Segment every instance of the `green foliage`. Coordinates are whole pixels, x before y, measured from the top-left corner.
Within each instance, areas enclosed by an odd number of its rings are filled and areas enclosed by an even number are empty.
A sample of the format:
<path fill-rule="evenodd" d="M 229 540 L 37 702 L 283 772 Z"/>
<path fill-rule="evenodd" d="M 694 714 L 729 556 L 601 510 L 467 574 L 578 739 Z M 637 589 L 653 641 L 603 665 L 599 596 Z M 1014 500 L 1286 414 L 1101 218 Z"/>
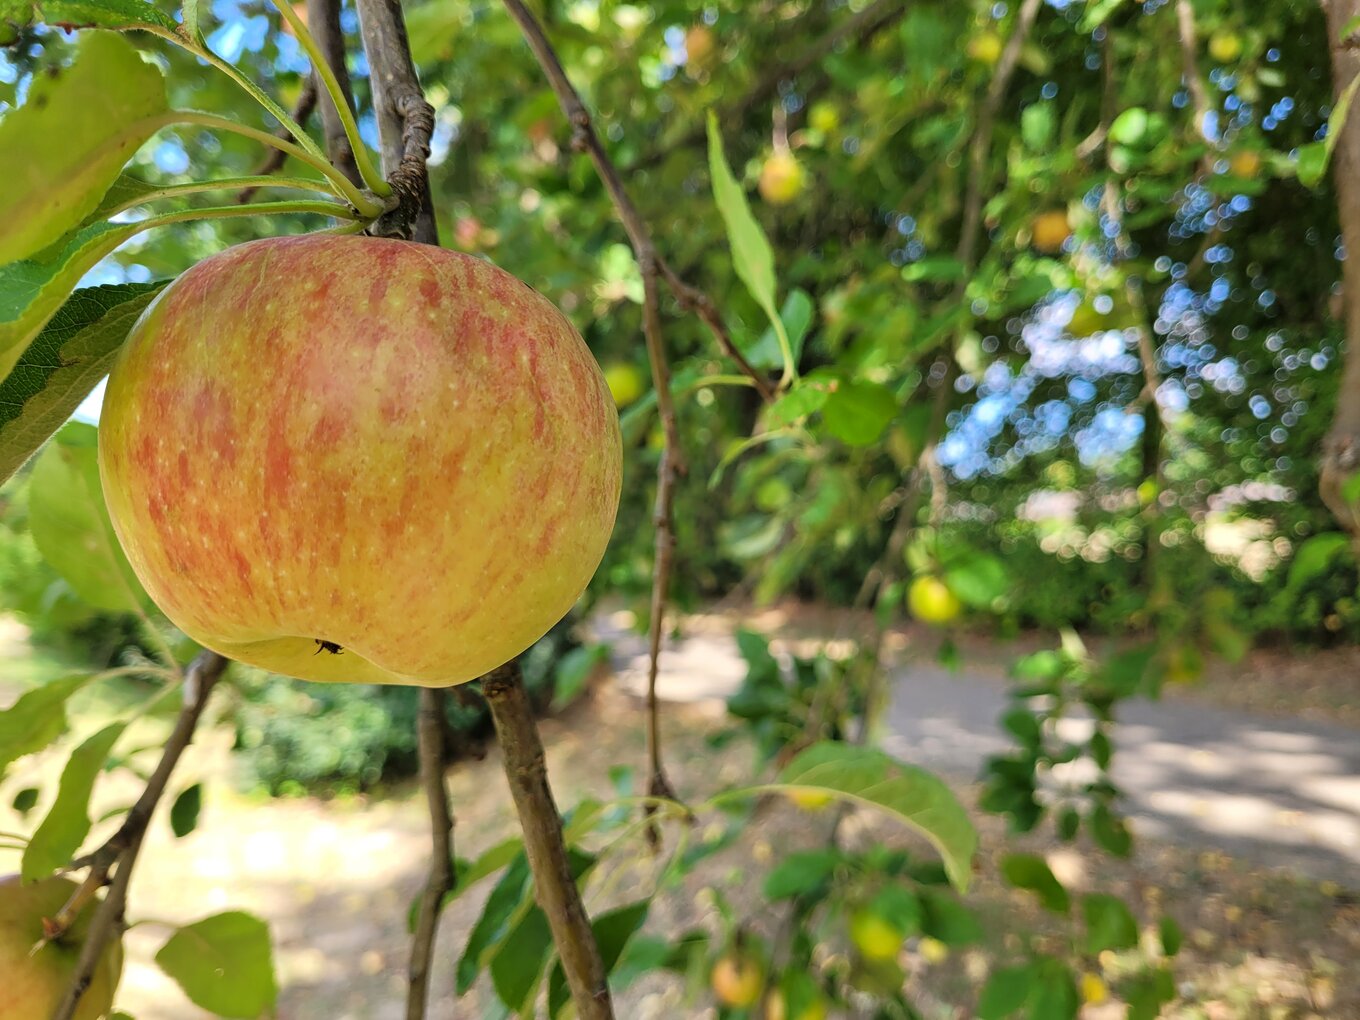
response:
<path fill-rule="evenodd" d="M 194 1004 L 219 1016 L 249 1020 L 270 1009 L 277 997 L 270 938 L 266 924 L 250 914 L 232 911 L 215 915 L 179 928 L 155 955 L 156 964 L 177 983 Z"/>
<path fill-rule="evenodd" d="M 120 721 L 108 725 L 87 739 L 73 751 L 61 777 L 56 798 L 44 819 L 32 836 L 23 854 L 21 871 L 24 881 L 35 881 L 46 877 L 72 860 L 90 831 L 89 802 L 95 781 L 114 745 L 125 729 L 126 723 Z"/>

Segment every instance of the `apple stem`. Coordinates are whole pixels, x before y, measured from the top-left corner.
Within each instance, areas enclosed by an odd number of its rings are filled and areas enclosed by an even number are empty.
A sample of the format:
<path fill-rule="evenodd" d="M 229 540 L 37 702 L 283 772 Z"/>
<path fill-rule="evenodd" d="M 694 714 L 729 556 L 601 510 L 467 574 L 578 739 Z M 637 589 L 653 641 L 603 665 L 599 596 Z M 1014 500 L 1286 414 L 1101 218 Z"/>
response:
<path fill-rule="evenodd" d="M 90 857 L 90 874 L 82 885 L 82 891 L 103 883 L 116 865 L 108 894 L 95 911 L 66 992 L 51 1020 L 72 1020 L 107 945 L 121 934 L 129 884 L 149 823 L 182 754 L 192 741 L 194 732 L 214 688 L 228 665 L 228 659 L 205 650 L 197 656 L 186 671 L 183 686 L 183 703 L 160 760 L 138 799 L 115 834 Z"/>
<path fill-rule="evenodd" d="M 407 1020 L 421 1020 L 425 1016 L 430 972 L 439 919 L 445 897 L 456 885 L 452 834 L 454 825 L 445 782 L 446 755 L 444 714 L 447 695 L 446 689 L 421 689 L 418 722 L 419 771 L 422 786 L 425 792 L 431 821 L 432 851 L 429 874 L 421 896 L 417 921 L 412 941 L 408 972 Z"/>
<path fill-rule="evenodd" d="M 548 782 L 544 749 L 536 725 L 532 706 L 525 690 L 517 662 L 497 668 L 482 679 L 482 691 L 490 710 L 502 753 L 502 762 L 523 832 L 526 853 L 534 878 L 537 902 L 546 915 L 577 1012 L 578 1020 L 614 1020 L 608 981 L 591 925 L 570 867 L 561 820 Z"/>

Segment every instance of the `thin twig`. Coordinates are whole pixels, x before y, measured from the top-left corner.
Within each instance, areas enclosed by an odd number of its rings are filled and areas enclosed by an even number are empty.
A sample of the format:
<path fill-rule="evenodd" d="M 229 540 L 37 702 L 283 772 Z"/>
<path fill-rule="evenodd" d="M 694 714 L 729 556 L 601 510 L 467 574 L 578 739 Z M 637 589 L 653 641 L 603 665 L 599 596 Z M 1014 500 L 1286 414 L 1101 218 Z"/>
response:
<path fill-rule="evenodd" d="M 453 822 L 445 780 L 446 754 L 444 712 L 447 690 L 426 688 L 421 690 L 418 726 L 420 779 L 425 792 L 431 821 L 432 849 L 429 874 L 421 897 L 417 921 L 412 941 L 408 973 L 407 1020 L 423 1020 L 427 1007 L 429 979 L 439 920 L 445 897 L 454 887 L 456 880 L 453 859 Z"/>
<path fill-rule="evenodd" d="M 571 872 L 560 819 L 548 782 L 544 752 L 517 663 L 513 662 L 494 670 L 482 679 L 482 690 L 491 713 L 503 756 L 503 764 L 523 831 L 526 855 L 533 872 L 538 903 L 547 918 L 577 1011 L 578 1020 L 614 1020 L 607 977 L 581 896 Z"/>
<path fill-rule="evenodd" d="M 408 37 L 399 0 L 356 0 L 365 51 L 368 58 L 373 101 L 381 143 L 383 172 L 394 190 L 395 207 L 369 228 L 373 235 L 401 237 L 437 245 L 438 236 L 426 166 L 434 124 L 434 110 L 424 98 L 410 53 Z"/>
<path fill-rule="evenodd" d="M 1182 55 L 1183 77 L 1190 94 L 1195 116 L 1195 127 L 1199 134 L 1208 140 L 1207 130 L 1209 117 L 1212 109 L 1208 91 L 1198 68 L 1198 43 L 1194 12 L 1190 0 L 1176 0 L 1179 41 Z"/>
<path fill-rule="evenodd" d="M 340 0 L 306 0 L 307 27 L 330 67 L 346 103 L 352 113 L 354 105 L 346 58 L 345 42 L 340 23 Z M 329 159 L 353 184 L 363 184 L 343 123 L 333 101 L 327 92 L 326 100 L 319 103 L 326 151 Z M 318 80 L 318 73 L 314 70 L 309 80 L 316 91 L 324 92 Z"/>
<path fill-rule="evenodd" d="M 618 169 L 603 147 L 589 112 L 567 74 L 558 55 L 535 16 L 521 0 L 503 0 L 505 7 L 518 25 L 557 97 L 561 108 L 573 131 L 572 144 L 575 149 L 589 155 L 629 238 L 640 267 L 654 267 L 652 271 L 665 279 L 681 305 L 695 314 L 709 327 L 721 349 L 754 384 L 764 400 L 773 400 L 774 392 L 768 381 L 755 370 L 736 348 L 712 301 L 697 289 L 681 280 L 660 255 L 648 227 L 627 192 Z"/>
<path fill-rule="evenodd" d="M 306 124 L 317 104 L 318 92 L 315 78 L 309 75 L 303 84 L 292 113 L 293 120 L 302 125 Z M 284 166 L 288 154 L 282 149 L 272 148 L 254 172 L 254 176 L 265 176 L 275 174 Z M 249 188 L 242 191 L 237 198 L 238 203 L 244 204 L 251 201 L 258 188 Z M 276 131 L 276 136 L 286 141 L 293 138 L 292 134 L 285 126 Z"/>
<path fill-rule="evenodd" d="M 93 914 L 70 984 L 51 1020 L 72 1020 L 98 963 L 110 941 L 121 937 L 128 885 L 150 821 L 178 761 L 189 744 L 211 693 L 229 662 L 215 653 L 204 651 L 197 656 L 186 672 L 182 707 L 158 764 L 137 801 L 116 833 L 90 857 L 91 875 L 99 875 L 106 880 L 111 868 L 117 867 L 108 894 Z"/>

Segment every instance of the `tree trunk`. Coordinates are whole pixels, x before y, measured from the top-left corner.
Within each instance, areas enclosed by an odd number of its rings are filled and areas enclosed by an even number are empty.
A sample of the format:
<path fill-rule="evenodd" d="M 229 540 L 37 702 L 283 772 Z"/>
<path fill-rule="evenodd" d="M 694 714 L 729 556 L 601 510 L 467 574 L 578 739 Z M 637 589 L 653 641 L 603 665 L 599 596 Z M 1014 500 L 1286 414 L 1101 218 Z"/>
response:
<path fill-rule="evenodd" d="M 1320 495 L 1342 527 L 1360 542 L 1360 508 L 1341 494 L 1345 481 L 1360 468 L 1360 116 L 1347 117 L 1334 151 L 1333 177 L 1346 256 L 1342 266 L 1345 325 L 1345 348 L 1342 379 L 1332 425 L 1322 445 Z M 1324 0 L 1335 93 L 1339 96 L 1360 71 L 1360 49 L 1349 47 L 1341 35 L 1350 20 L 1360 14 L 1360 0 Z"/>

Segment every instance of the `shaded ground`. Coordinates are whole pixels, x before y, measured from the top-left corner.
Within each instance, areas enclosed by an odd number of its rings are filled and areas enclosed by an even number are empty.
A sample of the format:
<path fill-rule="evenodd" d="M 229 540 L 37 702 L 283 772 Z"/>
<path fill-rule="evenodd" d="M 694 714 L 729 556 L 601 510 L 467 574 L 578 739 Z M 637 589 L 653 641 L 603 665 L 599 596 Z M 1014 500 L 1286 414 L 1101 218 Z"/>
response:
<path fill-rule="evenodd" d="M 192 750 L 176 784 L 212 778 L 201 827 L 187 838 L 175 841 L 164 819 L 157 819 L 133 888 L 134 917 L 182 921 L 232 907 L 254 910 L 272 922 L 283 992 L 278 1016 L 284 1020 L 385 1020 L 402 1016 L 406 907 L 422 880 L 427 841 L 423 806 L 412 789 L 379 799 L 256 801 L 228 793 L 229 758 L 225 731 L 216 730 Z M 1190 848 L 1143 838 L 1136 862 L 1122 865 L 1090 851 L 1028 840 L 1025 847 L 1048 854 L 1055 869 L 1072 887 L 1118 891 L 1145 905 L 1139 920 L 1150 926 L 1164 909 L 1178 918 L 1188 937 L 1177 972 L 1183 998 L 1167 1015 L 1198 1020 L 1360 1018 L 1360 895 L 1340 881 L 1309 879 L 1226 856 L 1217 837 Z M 621 682 L 543 728 L 555 790 L 564 806 L 589 793 L 608 797 L 610 766 L 643 760 L 642 718 L 625 673 Z M 702 918 L 703 885 L 725 886 L 731 897 L 762 914 L 750 864 L 816 839 L 824 821 L 778 804 L 755 823 L 742 842 L 717 857 L 685 887 L 657 899 L 651 927 L 672 933 Z M 970 997 L 995 950 L 1011 945 L 1024 927 L 1045 923 L 1028 899 L 1001 888 L 993 865 L 1005 832 L 995 820 L 983 818 L 983 869 L 974 905 L 992 919 L 993 944 L 932 966 L 917 959 L 923 1000 L 963 1002 L 961 1009 L 932 1008 L 932 1017 L 971 1016 Z M 673 781 L 691 799 L 748 773 L 750 752 L 739 744 L 715 753 L 703 738 L 723 723 L 720 705 L 689 691 L 691 703 L 667 707 L 666 729 Z M 450 773 L 460 853 L 472 855 L 514 831 L 511 810 L 494 751 L 486 761 L 464 763 Z M 190 1007 L 150 962 L 165 930 L 146 922 L 133 930 L 122 1002 L 139 1020 L 198 1020 L 206 1015 Z M 658 979 L 625 994 L 618 1015 L 628 1019 L 710 1017 L 702 1004 L 685 1002 L 678 987 Z M 441 930 L 442 959 L 452 962 L 480 908 L 485 886 L 452 906 Z M 450 966 L 436 972 L 434 1020 L 475 1020 L 488 1014 L 478 995 L 454 1002 Z M 617 871 L 618 886 L 590 906 L 629 900 L 650 892 L 646 865 Z M 39 771 L 48 790 L 62 762 L 52 759 L 15 769 L 0 791 L 0 805 Z M 113 781 L 101 788 L 98 808 L 128 802 L 136 787 Z M 725 674 L 689 659 L 692 686 L 721 684 Z M 0 808 L 0 830 L 23 824 Z M 1120 1012 L 1091 1009 L 1088 1020 L 1109 1020 Z M 957 775 L 960 793 L 973 796 L 967 773 Z M 0 871 L 13 870 L 13 856 L 5 856 Z M 913 741 L 916 754 L 927 756 L 923 741 Z M 1114 974 L 1122 961 L 1104 960 Z M 928 688 L 946 690 L 943 677 Z"/>

